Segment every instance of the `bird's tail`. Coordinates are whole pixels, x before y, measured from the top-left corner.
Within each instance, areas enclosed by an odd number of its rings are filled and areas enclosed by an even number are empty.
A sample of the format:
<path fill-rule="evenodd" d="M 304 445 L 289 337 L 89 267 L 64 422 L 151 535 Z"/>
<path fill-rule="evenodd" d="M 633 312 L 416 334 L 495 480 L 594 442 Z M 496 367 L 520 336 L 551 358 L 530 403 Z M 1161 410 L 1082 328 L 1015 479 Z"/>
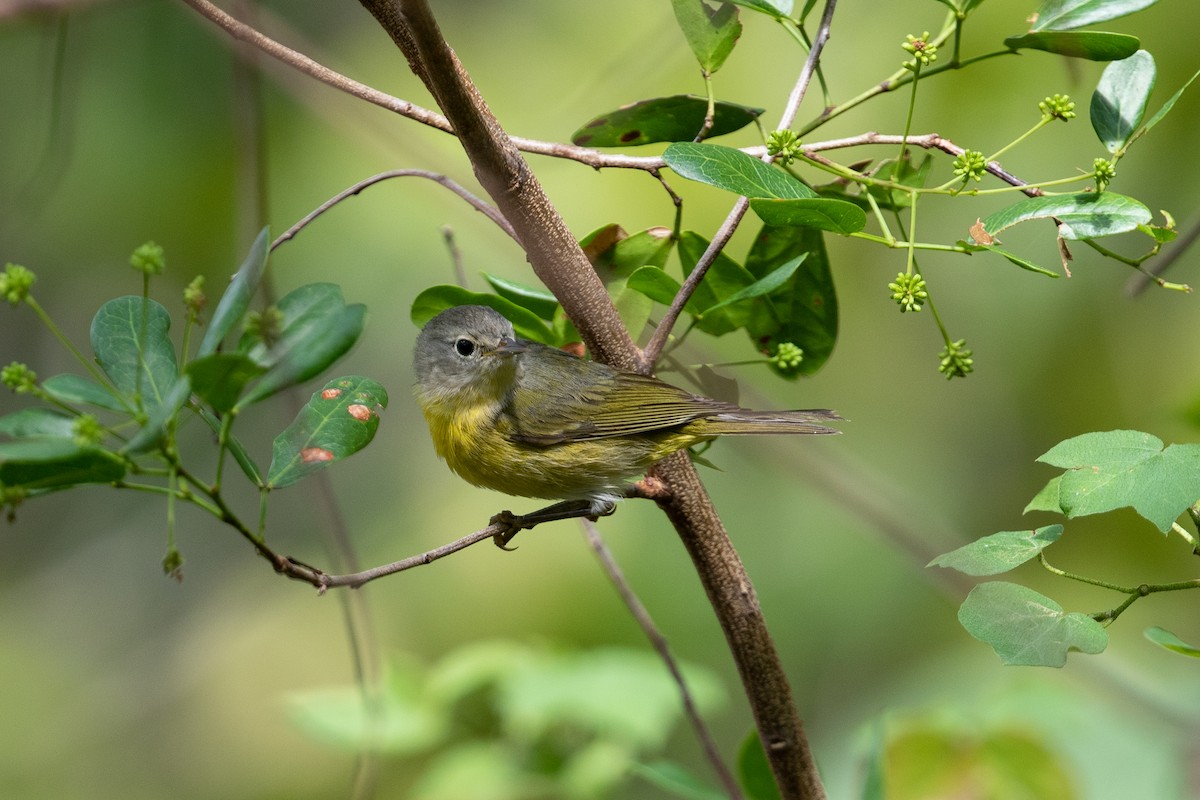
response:
<path fill-rule="evenodd" d="M 734 411 L 726 411 L 704 418 L 702 428 L 704 435 L 787 434 L 810 434 L 814 435 L 839 434 L 840 430 L 820 424 L 820 422 L 843 420 L 836 412 L 828 409 L 810 409 L 783 411 L 758 411 L 746 409 L 738 409 Z"/>

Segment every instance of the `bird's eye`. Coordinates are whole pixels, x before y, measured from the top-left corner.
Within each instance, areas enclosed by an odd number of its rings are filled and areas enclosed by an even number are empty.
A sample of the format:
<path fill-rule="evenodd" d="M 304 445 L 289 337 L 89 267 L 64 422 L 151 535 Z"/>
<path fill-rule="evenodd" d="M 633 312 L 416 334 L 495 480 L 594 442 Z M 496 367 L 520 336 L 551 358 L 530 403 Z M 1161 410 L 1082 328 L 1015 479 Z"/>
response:
<path fill-rule="evenodd" d="M 454 345 L 456 352 L 463 357 L 470 356 L 475 352 L 476 346 L 474 342 L 466 338 L 458 338 Z"/>

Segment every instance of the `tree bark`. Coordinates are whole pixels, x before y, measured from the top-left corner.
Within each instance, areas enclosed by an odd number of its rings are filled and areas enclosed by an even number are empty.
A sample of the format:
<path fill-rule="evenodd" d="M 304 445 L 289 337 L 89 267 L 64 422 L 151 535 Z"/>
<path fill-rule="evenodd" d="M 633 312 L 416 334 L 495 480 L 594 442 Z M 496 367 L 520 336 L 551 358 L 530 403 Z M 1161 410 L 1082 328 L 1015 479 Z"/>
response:
<path fill-rule="evenodd" d="M 593 268 L 522 157 L 486 105 L 450 46 L 446 43 L 425 0 L 360 0 L 401 49 L 414 73 L 422 79 L 449 120 L 480 182 L 511 224 L 535 273 L 560 301 L 595 359 L 624 370 L 652 369 L 652 364 L 641 365 L 640 355 Z M 783 668 L 763 618 L 753 586 L 705 490 L 685 454 L 678 453 L 655 466 L 655 474 L 664 482 L 669 496 L 658 501 L 679 534 L 697 570 L 733 653 L 767 757 L 785 800 L 822 800 L 825 796 Z"/>

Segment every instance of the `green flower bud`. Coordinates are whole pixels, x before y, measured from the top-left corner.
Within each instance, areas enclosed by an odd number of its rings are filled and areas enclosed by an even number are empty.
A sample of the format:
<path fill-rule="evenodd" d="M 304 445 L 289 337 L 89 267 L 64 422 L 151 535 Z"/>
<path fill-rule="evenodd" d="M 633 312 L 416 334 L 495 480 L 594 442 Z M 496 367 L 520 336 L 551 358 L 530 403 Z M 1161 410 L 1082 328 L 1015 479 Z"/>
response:
<path fill-rule="evenodd" d="M 927 298 L 926 283 L 919 273 L 898 273 L 895 281 L 888 284 L 892 299 L 900 306 L 902 313 L 908 311 L 919 312 Z"/>
<path fill-rule="evenodd" d="M 803 349 L 791 342 L 781 342 L 768 362 L 776 369 L 786 375 L 795 373 L 799 368 L 804 358 Z"/>
<path fill-rule="evenodd" d="M 37 385 L 37 374 L 24 363 L 14 361 L 0 370 L 0 382 L 15 393 L 24 394 L 33 392 Z"/>
<path fill-rule="evenodd" d="M 154 275 L 161 274 L 165 267 L 164 248 L 151 241 L 143 244 L 134 250 L 130 258 L 131 266 L 147 275 Z"/>
<path fill-rule="evenodd" d="M 965 340 L 959 340 L 945 344 L 939 355 L 939 364 L 938 371 L 946 376 L 947 380 L 957 377 L 964 377 L 973 370 L 973 352 L 965 346 Z"/>
<path fill-rule="evenodd" d="M 786 129 L 781 129 L 771 132 L 768 136 L 766 145 L 768 154 L 775 157 L 777 162 L 785 166 L 791 163 L 802 152 L 802 145 L 798 137 L 793 131 Z"/>
<path fill-rule="evenodd" d="M 197 275 L 185 288 L 183 294 L 183 300 L 185 307 L 191 315 L 193 319 L 199 318 L 202 311 L 207 303 L 207 298 L 203 290 L 205 279 L 203 275 Z"/>
<path fill-rule="evenodd" d="M 246 315 L 245 329 L 248 334 L 262 342 L 269 347 L 277 341 L 282 330 L 283 314 L 279 309 L 272 305 L 260 312 L 251 312 Z"/>
<path fill-rule="evenodd" d="M 105 430 L 97 418 L 89 414 L 82 414 L 72 422 L 72 432 L 75 443 L 82 446 L 99 444 L 104 438 Z"/>
<path fill-rule="evenodd" d="M 914 56 L 912 61 L 903 62 L 903 67 L 912 71 L 917 71 L 923 66 L 927 66 L 935 61 L 937 57 L 937 46 L 928 41 L 929 32 L 925 30 L 919 38 L 912 35 L 906 35 L 906 41 L 900 45 L 903 49 Z"/>
<path fill-rule="evenodd" d="M 1105 158 L 1099 157 L 1093 161 L 1093 176 L 1096 183 L 1097 192 L 1105 191 L 1104 190 L 1116 175 L 1115 165 Z"/>
<path fill-rule="evenodd" d="M 8 263 L 0 274 L 0 297 L 15 306 L 22 302 L 27 298 L 36 279 L 36 275 L 28 269 L 19 265 Z"/>
<path fill-rule="evenodd" d="M 1075 117 L 1075 104 L 1068 95 L 1055 94 L 1051 97 L 1047 97 L 1038 106 L 1044 117 L 1056 119 L 1066 122 Z"/>
<path fill-rule="evenodd" d="M 965 150 L 953 161 L 954 174 L 966 180 L 972 179 L 979 182 L 986 172 L 987 164 L 986 157 L 981 151 Z"/>

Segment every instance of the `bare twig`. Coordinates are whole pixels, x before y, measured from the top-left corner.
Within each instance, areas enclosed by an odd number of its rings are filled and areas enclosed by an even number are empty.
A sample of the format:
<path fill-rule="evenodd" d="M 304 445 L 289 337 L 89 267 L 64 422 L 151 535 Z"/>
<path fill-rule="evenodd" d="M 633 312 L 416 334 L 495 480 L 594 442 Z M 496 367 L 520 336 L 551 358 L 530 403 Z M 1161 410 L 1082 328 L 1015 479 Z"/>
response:
<path fill-rule="evenodd" d="M 698 710 L 678 664 L 671 652 L 667 640 L 655 624 L 648 611 L 631 587 L 603 540 L 595 523 L 585 519 L 580 521 L 585 535 L 597 558 L 629 611 L 663 661 L 679 690 L 685 713 L 702 746 L 709 761 L 731 800 L 739 800 L 743 797 L 739 785 L 722 758 L 714 740 Z"/>
<path fill-rule="evenodd" d="M 1197 219 L 1190 228 L 1171 243 L 1168 250 L 1164 256 L 1150 263 L 1145 272 L 1139 272 L 1134 274 L 1127 285 L 1126 291 L 1129 296 L 1136 296 L 1152 283 L 1162 284 L 1161 276 L 1183 255 L 1192 247 L 1200 236 L 1200 219 Z"/>
<path fill-rule="evenodd" d="M 421 177 L 435 182 L 453 192 L 486 216 L 512 238 L 516 238 L 511 226 L 497 210 L 465 189 L 461 185 L 444 175 L 426 170 L 414 169 L 396 169 L 377 174 L 356 183 L 327 200 L 278 237 L 271 245 L 271 251 L 290 240 L 311 222 L 337 204 L 361 192 L 368 187 L 389 179 L 401 177 Z"/>
<path fill-rule="evenodd" d="M 661 354 L 684 307 L 741 222 L 749 206 L 749 198 L 739 197 L 706 250 L 699 259 L 660 321 L 641 355 L 642 369 L 651 369 Z M 820 56 L 829 38 L 832 19 L 837 0 L 826 0 L 824 12 L 811 48 L 791 93 L 777 129 L 790 128 L 806 93 Z M 771 163 L 775 158 L 764 151 L 761 158 L 765 163 Z"/>

